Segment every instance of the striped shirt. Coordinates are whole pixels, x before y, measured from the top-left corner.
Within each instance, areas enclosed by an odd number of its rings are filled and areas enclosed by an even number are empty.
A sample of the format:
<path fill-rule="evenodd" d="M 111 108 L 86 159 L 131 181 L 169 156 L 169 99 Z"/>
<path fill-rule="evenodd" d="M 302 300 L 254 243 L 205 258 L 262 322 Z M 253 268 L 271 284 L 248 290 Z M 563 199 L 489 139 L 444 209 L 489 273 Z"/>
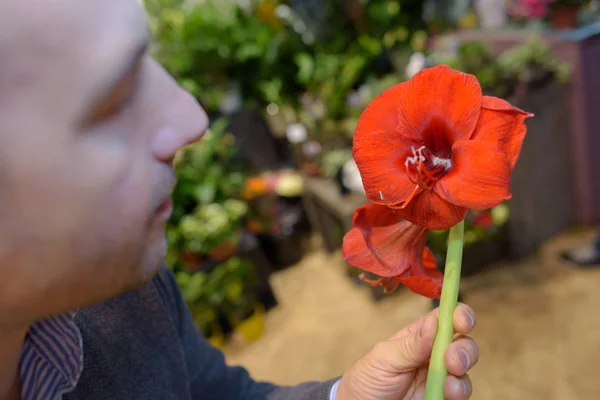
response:
<path fill-rule="evenodd" d="M 65 394 L 73 390 L 77 384 L 83 367 L 83 347 L 81 334 L 74 321 L 75 313 L 68 313 L 39 321 L 32 325 L 25 339 L 20 366 L 22 400 L 59 400 Z"/>
<path fill-rule="evenodd" d="M 22 400 L 60 400 L 66 394 L 74 390 L 77 384 L 83 368 L 83 347 L 81 333 L 74 321 L 75 313 L 69 313 L 39 321 L 32 325 L 25 339 L 20 367 Z M 335 400 L 337 391 L 340 381 L 338 380 L 331 389 L 329 395 L 329 400 Z"/>

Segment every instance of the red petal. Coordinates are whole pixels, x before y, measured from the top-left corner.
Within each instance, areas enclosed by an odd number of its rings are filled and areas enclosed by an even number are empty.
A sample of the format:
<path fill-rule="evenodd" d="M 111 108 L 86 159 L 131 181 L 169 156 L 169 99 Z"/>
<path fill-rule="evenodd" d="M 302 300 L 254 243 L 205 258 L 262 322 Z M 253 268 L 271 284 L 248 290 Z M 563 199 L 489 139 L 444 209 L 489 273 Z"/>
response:
<path fill-rule="evenodd" d="M 409 288 L 411 291 L 429 298 L 440 299 L 443 281 L 443 274 L 437 269 L 435 259 L 432 252 L 429 248 L 424 248 L 422 264 L 414 264 L 409 271 L 398 278 L 402 284 Z M 418 268 L 420 265 L 422 268 Z"/>
<path fill-rule="evenodd" d="M 477 140 L 459 141 L 453 147 L 453 165 L 449 172 L 435 185 L 434 190 L 444 199 L 458 206 L 474 209 L 482 210 L 494 207 L 510 197 L 509 185 L 511 168 L 506 156 L 493 142 Z"/>
<path fill-rule="evenodd" d="M 437 283 L 437 279 L 429 276 L 412 276 L 414 277 L 402 278 L 398 278 L 401 283 L 415 293 L 426 297 L 435 299 L 439 299 L 441 295 L 441 286 Z"/>
<path fill-rule="evenodd" d="M 527 128 L 524 122 L 526 118 L 533 116 L 533 114 L 528 113 L 513 106 L 503 99 L 483 95 L 482 108 L 477 126 L 471 140 L 481 140 L 494 142 L 507 157 L 510 163 L 511 169 L 514 168 L 521 150 Z"/>
<path fill-rule="evenodd" d="M 477 124 L 481 108 L 482 94 L 481 88 L 475 76 L 456 71 L 444 65 L 439 65 L 419 72 L 398 91 L 399 96 L 395 104 L 399 105 L 400 116 L 398 132 L 410 138 L 422 142 L 430 124 L 434 121 L 437 128 L 442 121 L 452 139 L 450 145 L 455 141 L 470 138 Z"/>
<path fill-rule="evenodd" d="M 384 91 L 373 100 L 369 104 L 365 109 L 359 119 L 355 133 L 355 135 L 369 134 L 375 132 L 382 132 L 388 135 L 392 135 L 399 132 L 403 128 L 400 124 L 399 116 L 400 112 L 400 105 L 398 100 L 402 93 L 406 91 L 408 86 L 408 82 L 404 82 L 391 87 Z"/>
<path fill-rule="evenodd" d="M 424 190 L 411 201 L 406 208 L 402 209 L 398 206 L 393 207 L 397 214 L 401 217 L 417 225 L 433 230 L 441 230 L 448 229 L 455 225 L 466 217 L 468 209 L 458 205 L 453 204 L 441 197 L 434 190 Z M 441 181 L 436 184 L 435 189 Z"/>
<path fill-rule="evenodd" d="M 376 130 L 369 130 L 359 123 L 354 139 L 353 148 L 353 156 L 358 166 L 368 199 L 375 203 L 382 204 L 395 204 L 405 201 L 415 187 L 406 174 L 406 168 L 404 164 L 407 157 L 411 155 L 411 147 L 417 145 L 392 131 Z"/>
<path fill-rule="evenodd" d="M 369 204 L 358 209 L 355 214 L 353 227 L 344 238 L 343 251 L 344 257 L 350 264 L 380 276 L 381 278 L 372 280 L 361 275 L 361 279 L 373 286 L 380 286 L 384 288 L 384 293 L 393 293 L 401 282 L 415 293 L 431 298 L 440 298 L 443 276 L 436 267 L 435 259 L 432 252 L 424 246 L 427 231 L 406 221 L 396 222 L 397 218 L 391 211 L 376 205 Z M 382 226 L 369 226 L 368 224 L 384 224 L 391 221 L 392 225 Z"/>
<path fill-rule="evenodd" d="M 436 267 L 433 255 L 429 249 L 425 248 L 423 254 L 423 275 L 416 275 L 410 270 L 400 276 L 384 278 L 373 280 L 368 279 L 361 275 L 361 279 L 374 287 L 377 286 L 384 288 L 384 293 L 389 294 L 393 293 L 397 288 L 399 284 L 403 284 L 413 292 L 429 298 L 439 299 L 441 295 L 443 279 L 443 276 Z"/>
<path fill-rule="evenodd" d="M 400 219 L 396 213 L 388 207 L 372 203 L 368 203 L 356 209 L 353 218 L 353 227 L 361 227 L 367 229 L 373 227 L 384 227 L 396 224 L 400 222 Z"/>
<path fill-rule="evenodd" d="M 356 210 L 352 228 L 344 237 L 342 249 L 344 257 L 349 264 L 382 277 L 391 277 L 402 274 L 410 268 L 412 263 L 420 261 L 427 234 L 426 230 L 407 221 L 400 221 L 393 211 L 385 207 L 372 204 L 368 204 Z M 375 223 L 391 222 L 389 225 L 380 225 Z"/>

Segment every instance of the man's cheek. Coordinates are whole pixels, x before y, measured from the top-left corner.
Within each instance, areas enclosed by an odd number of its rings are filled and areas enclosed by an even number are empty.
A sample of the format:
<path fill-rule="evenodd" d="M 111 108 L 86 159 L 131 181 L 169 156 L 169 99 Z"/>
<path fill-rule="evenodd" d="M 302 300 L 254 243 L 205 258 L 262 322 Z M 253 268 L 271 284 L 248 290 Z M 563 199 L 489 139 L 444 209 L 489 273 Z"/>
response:
<path fill-rule="evenodd" d="M 109 194 L 111 201 L 112 213 L 116 219 L 144 226 L 145 227 L 152 215 L 152 177 L 149 169 L 141 165 L 132 165 L 127 174 L 114 188 L 114 192 Z"/>

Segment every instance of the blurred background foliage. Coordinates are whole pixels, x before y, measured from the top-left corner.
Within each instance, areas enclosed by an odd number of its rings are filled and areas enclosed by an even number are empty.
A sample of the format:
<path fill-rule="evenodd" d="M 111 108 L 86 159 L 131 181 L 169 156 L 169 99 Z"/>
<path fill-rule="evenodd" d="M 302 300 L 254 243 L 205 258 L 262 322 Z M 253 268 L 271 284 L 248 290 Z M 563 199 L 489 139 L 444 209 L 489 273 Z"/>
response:
<path fill-rule="evenodd" d="M 200 329 L 208 336 L 219 334 L 225 319 L 230 326 L 238 327 L 251 314 L 260 315 L 261 304 L 255 291 L 258 279 L 256 262 L 241 254 L 243 238 L 249 233 L 271 244 L 289 242 L 279 253 L 300 252 L 299 240 L 293 231 L 301 225 L 303 180 L 299 174 L 330 179 L 335 188 L 345 193 L 362 189 L 357 169 L 352 166 L 352 138 L 359 116 L 370 101 L 388 88 L 410 78 L 422 68 L 441 63 L 477 76 L 486 94 L 509 98 L 521 88 L 568 80 L 569 68 L 555 58 L 544 41 L 535 36 L 497 57 L 485 42 L 466 42 L 433 51 L 429 45 L 430 35 L 477 21 L 467 1 L 373 0 L 145 0 L 150 30 L 153 36 L 152 54 L 184 88 L 194 95 L 209 114 L 212 126 L 204 139 L 181 150 L 174 161 L 178 181 L 173 194 L 174 212 L 167 226 L 168 252 L 167 262 L 175 273 Z M 264 121 L 269 137 L 282 142 L 291 155 L 282 161 L 286 171 L 264 171 L 254 168 L 240 151 L 239 137 L 232 133 L 231 124 L 240 110 L 247 111 Z M 507 204 L 495 209 L 471 213 L 467 222 L 466 241 L 469 245 L 498 240 L 510 214 Z M 443 255 L 447 232 L 432 232 L 429 241 L 438 256 Z M 252 131 L 249 140 L 258 140 Z"/>

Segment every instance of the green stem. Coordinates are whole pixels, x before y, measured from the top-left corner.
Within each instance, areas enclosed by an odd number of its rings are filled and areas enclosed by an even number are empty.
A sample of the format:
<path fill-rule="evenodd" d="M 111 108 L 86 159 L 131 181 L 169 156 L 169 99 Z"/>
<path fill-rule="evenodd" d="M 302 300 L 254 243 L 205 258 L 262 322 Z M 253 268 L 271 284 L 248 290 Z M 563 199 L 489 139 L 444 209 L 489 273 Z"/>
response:
<path fill-rule="evenodd" d="M 453 323 L 453 314 L 457 304 L 459 291 L 464 237 L 464 221 L 462 221 L 450 229 L 449 236 L 445 270 L 439 309 L 438 326 L 431 357 L 426 384 L 424 400 L 444 400 L 443 390 L 445 381 L 448 374 L 445 366 L 444 357 L 445 351 L 453 339 L 454 330 Z"/>

